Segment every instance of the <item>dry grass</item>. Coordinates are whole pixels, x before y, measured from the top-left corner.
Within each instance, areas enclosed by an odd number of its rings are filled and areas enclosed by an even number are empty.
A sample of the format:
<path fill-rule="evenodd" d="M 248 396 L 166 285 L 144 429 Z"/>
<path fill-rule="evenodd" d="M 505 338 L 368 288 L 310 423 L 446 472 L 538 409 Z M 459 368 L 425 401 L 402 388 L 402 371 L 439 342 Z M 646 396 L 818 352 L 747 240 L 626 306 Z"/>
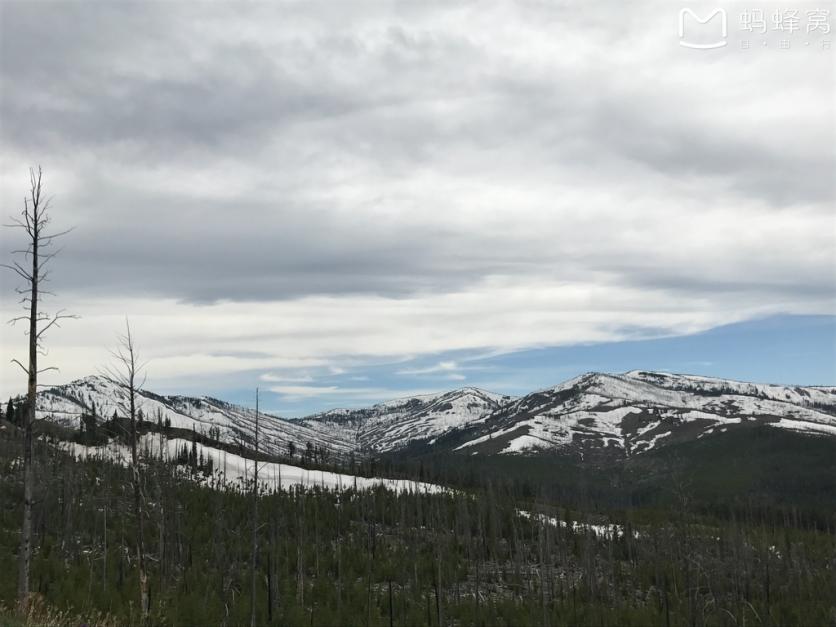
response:
<path fill-rule="evenodd" d="M 83 615 L 64 610 L 57 609 L 46 604 L 43 598 L 39 595 L 34 595 L 25 616 L 21 616 L 15 609 L 11 609 L 4 605 L 0 605 L 0 627 L 119 627 L 120 623 L 112 616 L 96 611 Z"/>

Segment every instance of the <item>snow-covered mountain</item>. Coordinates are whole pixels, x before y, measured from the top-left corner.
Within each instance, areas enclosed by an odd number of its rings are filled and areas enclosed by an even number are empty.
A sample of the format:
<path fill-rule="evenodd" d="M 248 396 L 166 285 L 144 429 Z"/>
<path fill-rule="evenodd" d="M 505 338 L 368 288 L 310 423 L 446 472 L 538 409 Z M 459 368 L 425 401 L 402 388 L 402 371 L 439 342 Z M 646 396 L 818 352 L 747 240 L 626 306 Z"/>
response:
<path fill-rule="evenodd" d="M 759 423 L 781 428 L 832 436 L 836 436 L 836 387 L 797 387 L 743 383 L 730 380 L 652 372 L 633 371 L 620 375 L 588 373 L 551 388 L 533 393 L 506 404 L 463 434 L 457 434 L 455 450 L 472 454 L 515 453 L 561 450 L 612 453 L 621 456 L 630 456 L 669 444 L 702 437 L 708 434 Z"/>
<path fill-rule="evenodd" d="M 398 451 L 416 443 L 466 454 L 534 454 L 544 451 L 602 452 L 629 457 L 662 446 L 757 423 L 782 428 L 836 437 L 836 388 L 769 385 L 655 372 L 636 371 L 620 374 L 587 373 L 556 386 L 517 399 L 467 387 L 444 393 L 395 400 L 360 409 L 338 409 L 294 421 L 261 413 L 261 449 L 268 453 L 286 455 L 291 441 L 300 454 L 308 444 L 337 456 Z M 143 390 L 137 403 L 147 421 L 170 421 L 171 426 L 213 435 L 224 442 L 249 446 L 254 430 L 255 411 L 208 397 L 161 396 Z M 40 392 L 37 415 L 77 429 L 83 411 L 107 418 L 115 413 L 125 416 L 125 391 L 101 376 L 93 376 Z"/>
<path fill-rule="evenodd" d="M 396 450 L 416 441 L 423 441 L 431 444 L 440 436 L 456 429 L 477 424 L 513 398 L 470 387 L 438 394 L 399 399 L 378 404 L 368 408 L 351 410 L 339 409 L 305 418 L 303 423 L 312 429 L 327 433 L 340 433 L 345 437 L 354 441 L 359 449 L 379 452 Z"/>
<path fill-rule="evenodd" d="M 219 440 L 232 444 L 240 444 L 250 449 L 255 427 L 255 410 L 207 397 L 162 396 L 144 390 L 137 397 L 137 409 L 142 411 L 144 419 L 153 423 L 169 421 L 172 427 L 196 431 L 202 435 L 215 434 Z M 64 385 L 53 387 L 39 393 L 38 418 L 46 418 L 72 428 L 79 428 L 81 413 L 94 413 L 106 420 L 115 414 L 127 416 L 127 393 L 122 387 L 101 376 L 92 376 Z M 354 449 L 353 443 L 336 434 L 329 434 L 326 430 L 315 431 L 299 421 L 285 419 L 262 412 L 259 419 L 260 449 L 269 454 L 286 455 L 290 441 L 300 454 L 309 442 L 314 446 L 327 450 L 330 454 L 345 455 Z"/>

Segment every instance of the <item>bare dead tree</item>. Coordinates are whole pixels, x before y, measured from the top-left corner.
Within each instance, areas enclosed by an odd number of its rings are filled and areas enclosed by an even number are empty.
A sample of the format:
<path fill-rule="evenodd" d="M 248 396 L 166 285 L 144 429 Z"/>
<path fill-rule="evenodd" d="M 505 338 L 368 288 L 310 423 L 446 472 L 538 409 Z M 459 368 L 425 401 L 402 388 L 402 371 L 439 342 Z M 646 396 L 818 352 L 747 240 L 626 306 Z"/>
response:
<path fill-rule="evenodd" d="M 258 468 L 259 462 L 258 458 L 259 452 L 259 393 L 257 387 L 256 392 L 255 435 L 254 446 L 255 450 L 254 459 L 253 485 L 252 500 L 252 549 L 251 572 L 251 612 L 250 623 L 251 627 L 255 627 L 256 623 L 256 578 L 257 555 L 258 546 L 257 539 L 258 517 Z"/>
<path fill-rule="evenodd" d="M 131 474 L 132 478 L 134 515 L 137 521 L 136 545 L 139 574 L 140 609 L 143 623 L 147 623 L 150 613 L 144 539 L 144 497 L 142 490 L 137 448 L 137 416 L 136 397 L 145 384 L 145 365 L 140 360 L 129 322 L 126 318 L 126 330 L 124 335 L 119 336 L 119 346 L 111 353 L 116 363 L 105 370 L 104 376 L 110 381 L 124 390 L 128 396 L 124 409 L 129 416 L 129 437 L 131 453 Z"/>
<path fill-rule="evenodd" d="M 30 168 L 30 187 L 28 196 L 24 198 L 24 208 L 20 216 L 5 226 L 23 229 L 28 243 L 25 248 L 12 251 L 22 258 L 22 262 L 14 261 L 10 264 L 0 264 L 4 268 L 12 270 L 24 281 L 24 285 L 16 290 L 21 297 L 21 304 L 27 313 L 9 321 L 12 325 L 22 321 L 28 323 L 29 352 L 28 367 L 16 359 L 11 360 L 27 374 L 27 407 L 23 418 L 23 475 L 24 501 L 19 558 L 18 602 L 19 610 L 24 614 L 28 608 L 30 588 L 29 584 L 33 538 L 32 533 L 32 508 L 34 484 L 33 453 L 33 427 L 36 417 L 36 398 L 39 374 L 58 368 L 52 367 L 38 369 L 38 356 L 46 354 L 43 344 L 44 335 L 52 328 L 60 326 L 62 320 L 76 317 L 61 311 L 55 314 L 44 313 L 39 307 L 42 296 L 50 293 L 42 288 L 49 278 L 48 265 L 59 251 L 51 249 L 55 240 L 69 231 L 49 233 L 51 219 L 48 211 L 51 199 L 43 196 L 42 169 Z"/>

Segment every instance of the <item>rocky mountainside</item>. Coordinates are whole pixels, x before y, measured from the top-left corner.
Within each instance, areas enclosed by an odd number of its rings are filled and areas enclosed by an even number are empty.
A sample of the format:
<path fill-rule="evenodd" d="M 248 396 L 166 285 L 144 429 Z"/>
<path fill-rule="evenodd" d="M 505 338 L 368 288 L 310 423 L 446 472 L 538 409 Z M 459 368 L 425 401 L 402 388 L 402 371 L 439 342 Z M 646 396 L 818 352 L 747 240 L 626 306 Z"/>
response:
<path fill-rule="evenodd" d="M 261 448 L 271 454 L 286 454 L 291 441 L 300 453 L 309 444 L 337 456 L 398 451 L 416 444 L 467 454 L 534 454 L 559 451 L 583 455 L 597 453 L 628 457 L 670 444 L 755 424 L 836 437 L 836 388 L 769 385 L 655 372 L 636 371 L 620 374 L 587 373 L 549 389 L 514 398 L 471 388 L 386 402 L 368 408 L 334 410 L 294 421 L 262 413 L 261 426 Z M 172 426 L 212 435 L 223 441 L 248 447 L 254 431 L 255 411 L 208 397 L 161 396 L 143 390 L 137 403 L 146 421 L 170 421 Z M 103 377 L 93 376 L 40 392 L 38 416 L 77 429 L 82 413 L 94 413 L 106 420 L 114 414 L 125 415 L 125 391 Z"/>

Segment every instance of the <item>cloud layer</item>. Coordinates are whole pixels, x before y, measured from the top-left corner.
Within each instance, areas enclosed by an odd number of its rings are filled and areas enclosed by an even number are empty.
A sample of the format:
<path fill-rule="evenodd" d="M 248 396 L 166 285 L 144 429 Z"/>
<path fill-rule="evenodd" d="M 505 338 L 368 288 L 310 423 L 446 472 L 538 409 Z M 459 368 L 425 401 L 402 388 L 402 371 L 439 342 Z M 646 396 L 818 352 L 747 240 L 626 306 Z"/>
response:
<path fill-rule="evenodd" d="M 125 313 L 131 315 L 160 380 L 255 371 L 299 379 L 307 366 L 347 368 L 356 363 L 457 350 L 502 350 L 692 332 L 761 315 L 835 313 L 834 58 L 822 50 L 700 52 L 677 47 L 674 5 L 653 2 L 588 6 L 534 1 L 507 3 L 54 3 L 1 4 L 0 199 L 7 215 L 18 211 L 30 163 L 43 164 L 58 226 L 75 226 L 53 275 L 56 303 L 85 315 L 83 320 L 53 334 L 51 356 L 63 369 L 62 379 L 96 370 Z M 274 383 L 293 394 L 335 393 L 308 379 Z M 4 276 L 2 313 L 12 316 L 14 280 Z M 2 329 L 2 346 L 21 351 L 20 329 Z M 6 233 L 0 250 L 5 258 L 15 245 L 14 233 Z M 2 388 L 14 387 L 18 375 L 4 366 Z"/>

